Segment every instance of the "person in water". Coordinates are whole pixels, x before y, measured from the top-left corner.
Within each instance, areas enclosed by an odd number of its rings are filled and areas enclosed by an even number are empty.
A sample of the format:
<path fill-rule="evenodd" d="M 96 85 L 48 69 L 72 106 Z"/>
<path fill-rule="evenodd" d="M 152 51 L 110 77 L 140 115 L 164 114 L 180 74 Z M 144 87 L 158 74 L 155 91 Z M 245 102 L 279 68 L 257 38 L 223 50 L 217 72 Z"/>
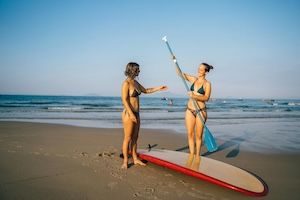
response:
<path fill-rule="evenodd" d="M 205 123 L 207 119 L 206 103 L 209 99 L 211 94 L 211 84 L 206 78 L 206 74 L 214 67 L 206 63 L 201 63 L 198 68 L 198 75 L 196 76 L 189 75 L 185 73 L 180 74 L 179 70 L 177 71 L 178 75 L 182 76 L 186 80 L 192 84 L 188 93 L 189 97 L 190 97 L 188 102 L 186 111 L 185 116 L 185 120 L 187 132 L 189 149 L 190 150 L 190 154 L 198 156 L 200 155 L 202 141 L 203 129 L 203 124 L 197 115 L 197 111 L 198 111 Z M 195 100 L 198 107 L 197 110 L 194 106 L 193 100 Z M 195 142 L 196 144 L 196 152 L 195 149 Z"/>
<path fill-rule="evenodd" d="M 130 148 L 132 152 L 133 164 L 146 165 L 138 159 L 137 154 L 137 143 L 140 125 L 140 120 L 139 111 L 140 107 L 139 102 L 139 96 L 142 92 L 146 94 L 153 93 L 159 91 L 166 90 L 168 86 L 160 86 L 152 88 L 145 88 L 134 78 L 138 77 L 140 71 L 139 64 L 131 62 L 126 65 L 125 76 L 127 77 L 124 81 L 122 85 L 122 101 L 124 108 L 122 115 L 122 120 L 124 128 L 124 137 L 123 141 L 122 150 L 124 158 L 121 168 L 126 169 L 128 168 L 128 149 L 130 143 Z"/>

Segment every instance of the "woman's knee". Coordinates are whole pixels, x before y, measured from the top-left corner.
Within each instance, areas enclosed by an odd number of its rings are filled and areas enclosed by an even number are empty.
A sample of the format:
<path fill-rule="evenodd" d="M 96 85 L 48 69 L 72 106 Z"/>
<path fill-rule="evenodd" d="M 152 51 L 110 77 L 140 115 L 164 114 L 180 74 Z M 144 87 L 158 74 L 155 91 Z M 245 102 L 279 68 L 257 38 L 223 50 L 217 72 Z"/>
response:
<path fill-rule="evenodd" d="M 189 139 L 193 139 L 194 137 L 194 132 L 192 131 L 188 131 L 187 134 Z"/>
<path fill-rule="evenodd" d="M 202 140 L 203 130 L 203 129 L 199 131 L 198 130 L 196 136 L 196 140 Z"/>
<path fill-rule="evenodd" d="M 133 140 L 132 139 L 131 135 L 125 135 L 124 138 L 124 142 L 128 142 L 129 144 L 129 141 Z"/>

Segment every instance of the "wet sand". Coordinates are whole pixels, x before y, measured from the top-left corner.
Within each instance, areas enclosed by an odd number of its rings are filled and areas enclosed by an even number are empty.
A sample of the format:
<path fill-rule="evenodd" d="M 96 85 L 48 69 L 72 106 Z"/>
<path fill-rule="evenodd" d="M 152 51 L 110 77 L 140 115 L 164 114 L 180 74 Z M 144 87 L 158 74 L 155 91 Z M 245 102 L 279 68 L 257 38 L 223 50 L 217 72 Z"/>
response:
<path fill-rule="evenodd" d="M 119 157 L 123 135 L 122 129 L 85 128 L 72 126 L 36 123 L 14 122 L 0 122 L 0 199 L 175 199 L 251 199 L 255 198 L 196 179 L 150 163 L 146 167 L 131 165 L 127 171 L 120 169 L 123 160 Z M 243 149 L 242 145 L 233 144 L 229 141 L 217 141 L 221 148 L 218 152 L 210 154 L 206 153 L 206 149 L 202 148 L 202 155 L 234 165 L 247 170 L 261 177 L 268 184 L 269 190 L 268 195 L 258 199 L 298 199 L 300 195 L 299 189 L 300 181 L 300 153 L 264 153 L 250 152 Z M 140 129 L 139 148 L 146 148 L 148 144 L 156 145 L 154 148 L 187 151 L 186 137 L 167 130 Z"/>

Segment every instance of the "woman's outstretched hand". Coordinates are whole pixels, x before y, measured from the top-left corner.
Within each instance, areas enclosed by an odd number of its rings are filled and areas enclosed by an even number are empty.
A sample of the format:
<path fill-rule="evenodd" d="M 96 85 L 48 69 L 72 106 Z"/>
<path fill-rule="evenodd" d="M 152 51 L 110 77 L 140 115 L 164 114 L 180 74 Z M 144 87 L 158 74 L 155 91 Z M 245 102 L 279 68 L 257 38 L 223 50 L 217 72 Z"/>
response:
<path fill-rule="evenodd" d="M 159 90 L 162 91 L 167 90 L 169 88 L 166 86 L 160 86 Z"/>

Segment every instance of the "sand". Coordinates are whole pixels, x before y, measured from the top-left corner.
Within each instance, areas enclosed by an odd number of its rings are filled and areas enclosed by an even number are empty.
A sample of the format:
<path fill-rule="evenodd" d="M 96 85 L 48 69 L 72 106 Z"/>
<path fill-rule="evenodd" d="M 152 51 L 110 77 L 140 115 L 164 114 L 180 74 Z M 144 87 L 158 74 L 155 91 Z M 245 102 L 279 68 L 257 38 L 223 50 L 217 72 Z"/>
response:
<path fill-rule="evenodd" d="M 240 193 L 232 191 L 192 177 L 187 176 L 147 162 L 147 167 L 131 165 L 128 170 L 119 169 L 123 160 L 119 157 L 123 134 L 122 129 L 112 129 L 86 128 L 63 125 L 17 122 L 0 122 L 0 199 L 88 199 L 204 199 L 254 199 Z M 245 169 L 259 176 L 268 184 L 269 190 L 268 195 L 258 199 L 300 199 L 300 174 L 299 170 L 300 162 L 300 153 L 266 153 L 248 152 L 241 147 L 237 148 L 233 145 L 226 145 L 229 141 L 217 141 L 222 149 L 214 154 L 207 154 L 204 147 L 202 152 L 205 156 L 225 162 Z M 149 144 L 158 145 L 154 148 L 163 148 L 172 150 L 181 149 L 186 152 L 186 137 L 168 130 L 140 129 L 139 148 L 145 148 Z"/>

